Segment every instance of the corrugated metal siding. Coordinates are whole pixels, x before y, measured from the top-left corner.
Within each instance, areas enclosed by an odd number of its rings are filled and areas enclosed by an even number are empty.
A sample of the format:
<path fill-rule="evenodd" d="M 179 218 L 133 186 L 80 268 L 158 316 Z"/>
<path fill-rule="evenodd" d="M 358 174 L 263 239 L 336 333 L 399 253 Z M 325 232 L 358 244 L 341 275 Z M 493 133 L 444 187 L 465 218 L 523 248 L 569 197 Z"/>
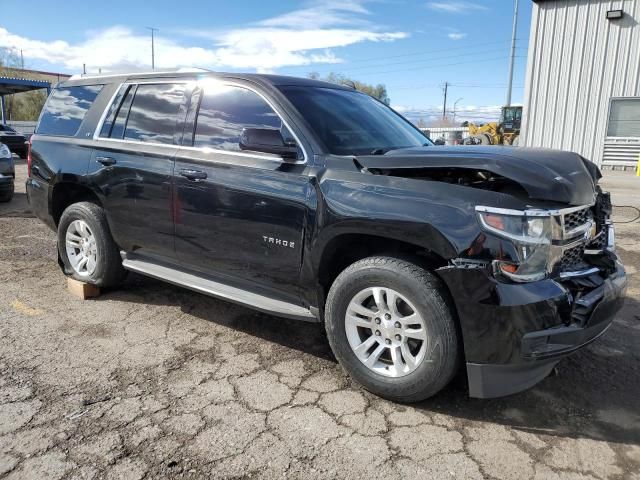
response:
<path fill-rule="evenodd" d="M 521 144 L 522 145 L 575 151 L 598 164 L 602 164 L 610 97 L 640 96 L 640 0 L 558 0 L 533 3 Z M 606 11 L 621 9 L 626 13 L 622 20 L 612 21 L 606 19 Z"/>

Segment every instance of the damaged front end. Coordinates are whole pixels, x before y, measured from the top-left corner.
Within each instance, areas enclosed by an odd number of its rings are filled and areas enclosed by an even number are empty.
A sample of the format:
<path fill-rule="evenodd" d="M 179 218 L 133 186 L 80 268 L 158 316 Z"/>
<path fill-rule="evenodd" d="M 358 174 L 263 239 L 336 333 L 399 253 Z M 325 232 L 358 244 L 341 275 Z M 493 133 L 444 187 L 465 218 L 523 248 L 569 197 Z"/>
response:
<path fill-rule="evenodd" d="M 450 288 L 459 313 L 463 334 L 471 396 L 485 398 L 505 395 L 527 389 L 546 376 L 560 359 L 597 338 L 609 327 L 615 314 L 622 306 L 627 281 L 624 269 L 615 252 L 614 230 L 610 219 L 611 211 L 610 197 L 598 188 L 595 202 L 590 205 L 560 209 L 534 209 L 519 211 L 479 206 L 475 209 L 483 232 L 464 255 L 438 271 Z"/>

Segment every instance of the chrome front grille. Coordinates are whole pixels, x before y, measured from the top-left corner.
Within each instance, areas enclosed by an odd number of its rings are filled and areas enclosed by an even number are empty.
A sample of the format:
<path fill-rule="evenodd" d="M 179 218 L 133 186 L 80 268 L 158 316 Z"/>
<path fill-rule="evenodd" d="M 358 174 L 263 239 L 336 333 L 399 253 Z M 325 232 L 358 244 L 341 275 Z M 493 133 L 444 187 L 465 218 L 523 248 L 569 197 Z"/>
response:
<path fill-rule="evenodd" d="M 559 262 L 558 267 L 561 272 L 571 271 L 576 269 L 582 265 L 583 261 L 585 246 L 583 243 L 579 244 L 579 245 L 566 249 L 562 255 Z"/>
<path fill-rule="evenodd" d="M 563 232 L 565 238 L 571 238 L 583 234 L 591 229 L 593 225 L 593 216 L 590 208 L 589 207 L 565 213 L 562 218 Z"/>
<path fill-rule="evenodd" d="M 559 215 L 555 217 L 557 221 L 557 227 L 554 231 L 554 246 L 552 250 L 555 252 L 553 256 L 555 260 L 552 264 L 555 271 L 559 273 L 577 271 L 585 266 L 584 258 L 587 245 L 591 240 L 595 222 L 591 206 L 585 206 L 580 208 L 574 208 L 558 211 Z"/>

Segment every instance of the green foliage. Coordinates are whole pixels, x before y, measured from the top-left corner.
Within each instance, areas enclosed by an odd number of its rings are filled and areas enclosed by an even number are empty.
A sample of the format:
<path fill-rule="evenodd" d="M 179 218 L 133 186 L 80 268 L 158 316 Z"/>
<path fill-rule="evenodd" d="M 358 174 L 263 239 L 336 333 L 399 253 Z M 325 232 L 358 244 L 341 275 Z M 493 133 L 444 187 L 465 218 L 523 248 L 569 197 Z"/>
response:
<path fill-rule="evenodd" d="M 337 74 L 332 72 L 323 78 L 317 72 L 313 72 L 307 75 L 312 79 L 325 81 L 331 83 L 353 87 L 357 90 L 366 93 L 388 105 L 390 102 L 385 85 L 381 84 L 373 85 L 362 82 L 357 80 L 353 80 L 341 74 Z"/>

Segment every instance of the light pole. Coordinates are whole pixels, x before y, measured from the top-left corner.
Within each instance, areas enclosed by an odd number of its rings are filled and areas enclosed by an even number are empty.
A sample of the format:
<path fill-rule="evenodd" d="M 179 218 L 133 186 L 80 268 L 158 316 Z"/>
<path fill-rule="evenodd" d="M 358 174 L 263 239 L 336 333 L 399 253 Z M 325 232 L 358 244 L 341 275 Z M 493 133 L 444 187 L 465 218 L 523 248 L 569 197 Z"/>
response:
<path fill-rule="evenodd" d="M 456 117 L 456 111 L 457 103 L 463 99 L 464 98 L 460 97 L 454 102 L 453 113 L 453 121 L 455 125 Z"/>
<path fill-rule="evenodd" d="M 516 43 L 517 24 L 518 8 L 518 0 L 513 0 L 515 1 L 514 8 L 514 12 L 512 32 L 511 50 L 510 54 L 509 71 L 507 93 L 506 102 L 505 106 L 509 107 L 511 104 L 512 89 L 513 77 Z"/>
<path fill-rule="evenodd" d="M 154 40 L 154 32 L 159 31 L 159 29 L 154 27 L 145 27 L 151 31 L 151 62 L 152 70 L 156 69 L 155 68 L 155 61 Z"/>

